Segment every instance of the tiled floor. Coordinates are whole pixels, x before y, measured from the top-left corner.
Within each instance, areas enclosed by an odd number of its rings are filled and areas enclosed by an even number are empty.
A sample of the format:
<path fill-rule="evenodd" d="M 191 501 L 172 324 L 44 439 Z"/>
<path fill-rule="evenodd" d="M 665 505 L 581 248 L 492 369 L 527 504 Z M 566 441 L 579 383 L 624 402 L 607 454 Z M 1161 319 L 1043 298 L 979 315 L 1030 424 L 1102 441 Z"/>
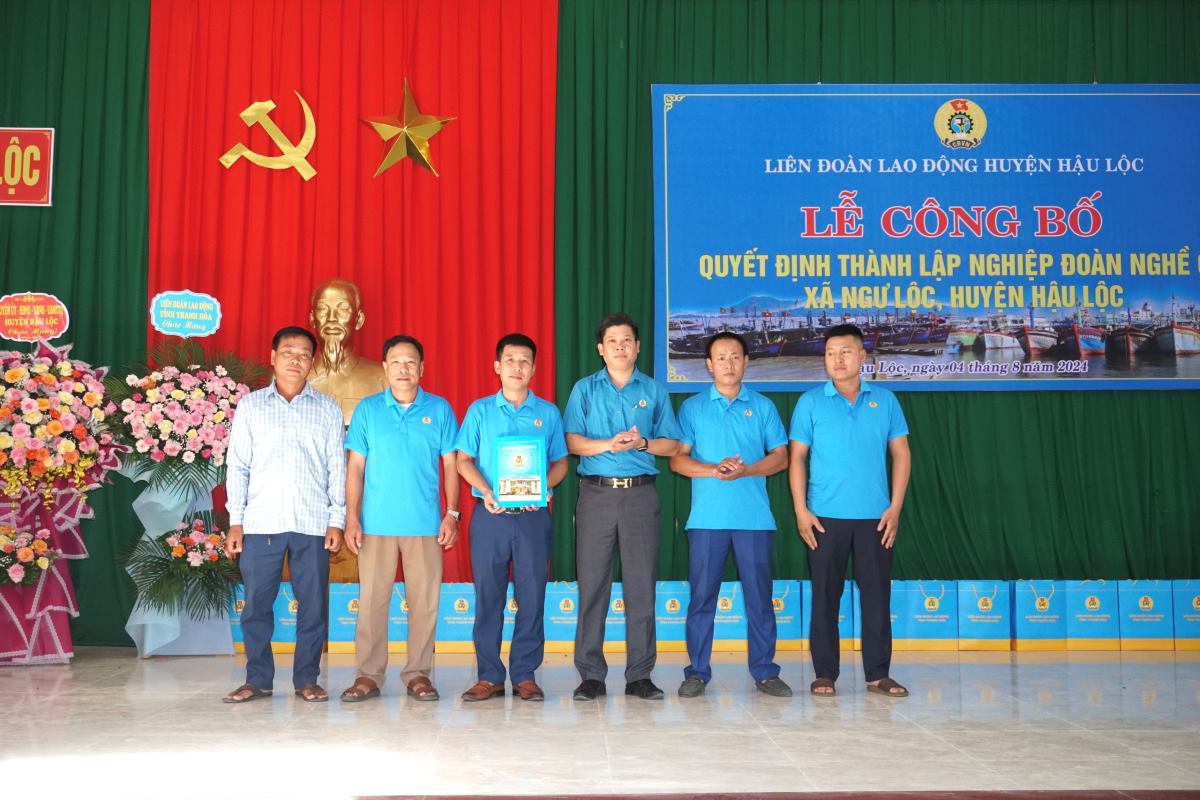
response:
<path fill-rule="evenodd" d="M 577 679 L 568 655 L 549 655 L 539 679 L 548 696 L 542 705 L 505 699 L 466 705 L 456 696 L 473 682 L 473 661 L 468 656 L 440 656 L 434 678 L 445 699 L 422 704 L 403 697 L 394 672 L 381 700 L 343 705 L 335 695 L 353 679 L 353 656 L 330 656 L 325 684 L 335 697 L 329 704 L 307 705 L 291 695 L 289 657 L 281 655 L 275 697 L 241 706 L 222 705 L 219 697 L 243 681 L 241 657 L 136 659 L 131 649 L 82 649 L 70 667 L 0 668 L 0 797 L 179 798 L 344 798 L 359 795 L 793 792 L 851 790 L 1180 789 L 1200 791 L 1200 654 L 1104 653 L 1039 654 L 897 653 L 893 672 L 913 693 L 899 702 L 864 692 L 858 659 L 849 655 L 836 699 L 815 699 L 806 693 L 812 670 L 804 653 L 780 654 L 784 678 L 800 691 L 790 700 L 756 694 L 740 654 L 720 655 L 706 696 L 685 701 L 676 696 L 683 656 L 663 653 L 654 679 L 669 692 L 664 701 L 642 701 L 624 696 L 621 656 L 613 657 L 607 698 L 584 704 L 569 697 Z"/>

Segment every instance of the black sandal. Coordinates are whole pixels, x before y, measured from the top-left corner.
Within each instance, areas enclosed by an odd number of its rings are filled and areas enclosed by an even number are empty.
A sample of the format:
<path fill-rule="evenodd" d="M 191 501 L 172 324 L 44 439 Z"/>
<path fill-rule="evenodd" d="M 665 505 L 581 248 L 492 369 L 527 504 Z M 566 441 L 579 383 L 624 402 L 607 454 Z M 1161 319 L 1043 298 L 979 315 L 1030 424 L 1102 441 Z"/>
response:
<path fill-rule="evenodd" d="M 232 704 L 240 704 L 253 701 L 259 699 L 269 697 L 273 694 L 272 690 L 263 690 L 248 683 L 245 683 L 221 699 L 223 703 Z M 237 697 L 240 693 L 248 691 L 250 693 L 243 697 Z"/>

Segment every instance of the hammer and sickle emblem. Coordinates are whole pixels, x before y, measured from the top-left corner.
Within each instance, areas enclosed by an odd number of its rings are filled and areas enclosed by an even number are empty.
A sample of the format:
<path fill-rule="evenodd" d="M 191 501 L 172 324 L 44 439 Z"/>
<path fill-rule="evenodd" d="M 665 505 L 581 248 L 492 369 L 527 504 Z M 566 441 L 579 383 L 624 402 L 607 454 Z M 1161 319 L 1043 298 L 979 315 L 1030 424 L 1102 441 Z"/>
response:
<path fill-rule="evenodd" d="M 295 168 L 306 182 L 316 175 L 316 170 L 307 162 L 306 157 L 312 148 L 316 137 L 315 121 L 309 105 L 297 90 L 296 94 L 303 110 L 305 121 L 304 133 L 298 144 L 293 144 L 269 116 L 276 106 L 272 100 L 254 102 L 239 114 L 247 127 L 259 124 L 283 153 L 278 156 L 265 156 L 252 151 L 242 143 L 236 144 L 219 159 L 228 170 L 239 158 L 244 157 L 255 165 L 271 169 L 282 169 Z"/>

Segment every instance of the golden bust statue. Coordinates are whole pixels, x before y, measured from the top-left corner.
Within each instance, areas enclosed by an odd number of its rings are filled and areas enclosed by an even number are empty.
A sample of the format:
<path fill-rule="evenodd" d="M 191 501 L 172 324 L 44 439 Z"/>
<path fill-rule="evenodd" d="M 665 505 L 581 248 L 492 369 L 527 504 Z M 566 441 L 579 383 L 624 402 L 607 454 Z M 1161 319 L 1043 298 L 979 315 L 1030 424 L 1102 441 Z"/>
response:
<path fill-rule="evenodd" d="M 386 388 L 381 355 L 377 358 L 364 357 L 357 351 L 355 338 L 365 321 L 359 288 L 348 280 L 337 278 L 323 283 L 316 287 L 311 297 L 309 321 L 321 344 L 308 379 L 314 388 L 334 398 L 340 404 L 347 426 L 359 401 Z M 358 582 L 357 558 L 344 547 L 330 558 L 330 583 Z"/>
<path fill-rule="evenodd" d="M 381 365 L 382 357 L 376 359 L 363 357 L 355 347 L 355 335 L 363 326 L 365 318 L 361 305 L 361 296 L 355 283 L 342 279 L 333 279 L 320 284 L 311 296 L 309 321 L 322 344 L 308 378 L 314 388 L 329 395 L 340 403 L 347 426 L 359 400 L 384 390 L 386 383 Z"/>

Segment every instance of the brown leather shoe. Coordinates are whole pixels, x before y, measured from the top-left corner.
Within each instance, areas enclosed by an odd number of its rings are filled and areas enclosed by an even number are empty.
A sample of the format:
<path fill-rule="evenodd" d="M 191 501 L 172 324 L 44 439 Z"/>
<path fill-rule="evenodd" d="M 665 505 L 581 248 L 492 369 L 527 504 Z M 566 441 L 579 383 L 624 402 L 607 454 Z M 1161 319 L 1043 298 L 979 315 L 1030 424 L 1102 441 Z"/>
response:
<path fill-rule="evenodd" d="M 514 691 L 521 700 L 540 702 L 544 700 L 544 694 L 541 688 L 532 679 L 513 685 Z"/>
<path fill-rule="evenodd" d="M 463 693 L 461 697 L 466 702 L 476 702 L 488 700 L 497 697 L 502 697 L 505 693 L 505 687 L 501 684 L 495 684 L 485 680 L 481 680 L 472 687 Z"/>

